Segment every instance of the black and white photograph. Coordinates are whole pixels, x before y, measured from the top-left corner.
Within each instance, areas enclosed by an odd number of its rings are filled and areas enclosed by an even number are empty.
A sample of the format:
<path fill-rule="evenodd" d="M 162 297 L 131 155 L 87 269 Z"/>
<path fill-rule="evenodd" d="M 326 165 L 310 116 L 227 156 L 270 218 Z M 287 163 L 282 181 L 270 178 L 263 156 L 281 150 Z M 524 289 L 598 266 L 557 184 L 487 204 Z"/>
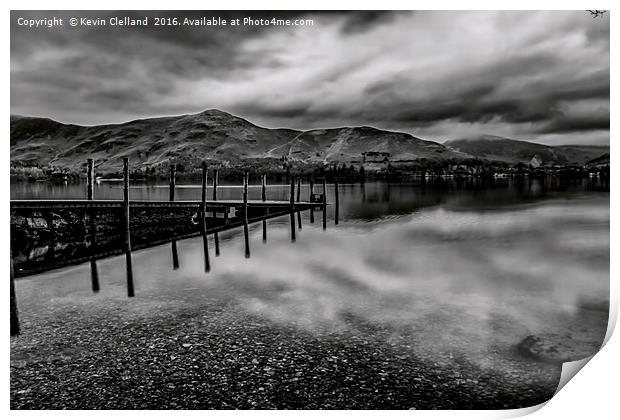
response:
<path fill-rule="evenodd" d="M 10 229 L 10 346 L 10 410 L 500 410 L 529 408 L 547 403 L 559 389 L 564 364 L 595 356 L 605 342 L 610 316 L 610 10 L 10 10 Z"/>

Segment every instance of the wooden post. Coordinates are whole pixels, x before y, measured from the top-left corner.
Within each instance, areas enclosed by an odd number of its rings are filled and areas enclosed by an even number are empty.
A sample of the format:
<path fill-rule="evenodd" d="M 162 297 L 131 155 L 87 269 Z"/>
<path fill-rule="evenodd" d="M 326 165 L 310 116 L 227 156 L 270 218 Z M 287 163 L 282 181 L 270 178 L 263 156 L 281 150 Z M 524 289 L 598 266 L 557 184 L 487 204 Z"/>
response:
<path fill-rule="evenodd" d="M 176 173 L 176 165 L 170 165 L 169 194 L 169 201 L 175 201 L 175 193 L 176 179 L 175 181 Z M 179 261 L 177 248 L 177 244 L 174 239 L 171 243 L 171 248 L 173 264 L 173 269 L 175 270 L 179 268 Z"/>
<path fill-rule="evenodd" d="M 301 177 L 299 177 L 297 183 L 297 202 L 299 202 L 301 201 L 300 197 L 301 187 Z M 302 226 L 301 211 L 298 210 L 297 212 L 298 228 L 301 232 L 302 229 Z"/>
<path fill-rule="evenodd" d="M 12 251 L 10 254 L 10 336 L 20 335 L 20 330 L 16 299 L 15 289 L 14 282 L 14 273 L 13 266 Z"/>
<path fill-rule="evenodd" d="M 339 186 L 337 178 L 336 177 L 334 185 L 335 191 L 335 224 L 338 225 L 339 221 Z"/>
<path fill-rule="evenodd" d="M 266 175 L 262 175 L 262 191 L 261 198 L 264 203 L 266 200 Z M 267 241 L 267 222 L 264 218 L 262 222 L 263 232 L 262 239 L 264 243 Z M 267 207 L 266 212 L 267 216 L 269 214 L 269 210 Z"/>
<path fill-rule="evenodd" d="M 296 242 L 295 219 L 295 178 L 291 175 L 290 186 L 290 215 L 291 237 L 291 242 Z"/>
<path fill-rule="evenodd" d="M 123 157 L 124 196 L 124 207 L 125 229 L 125 245 L 126 267 L 127 288 L 128 296 L 133 298 L 134 294 L 134 286 L 132 264 L 130 228 L 130 217 L 129 194 L 129 161 L 127 157 Z"/>
<path fill-rule="evenodd" d="M 93 159 L 88 159 L 87 162 L 87 199 L 89 200 L 93 200 L 94 198 L 94 187 L 93 183 L 94 179 L 94 163 Z"/>
<path fill-rule="evenodd" d="M 170 164 L 169 186 L 169 201 L 174 201 L 175 199 L 175 192 L 176 178 L 175 180 L 176 174 L 176 165 L 172 164 L 171 166 Z"/>
<path fill-rule="evenodd" d="M 213 190 L 212 197 L 213 201 L 217 201 L 217 197 L 218 175 L 218 171 L 219 170 L 215 169 L 213 175 Z M 214 233 L 215 255 L 216 257 L 220 255 L 219 238 L 219 236 L 217 232 Z M 217 213 L 213 212 L 213 218 L 216 218 L 216 214 Z"/>
<path fill-rule="evenodd" d="M 248 179 L 249 177 L 248 172 L 245 172 L 243 180 L 243 213 L 244 231 L 245 253 L 245 258 L 250 258 L 249 234 L 248 219 Z"/>
<path fill-rule="evenodd" d="M 313 200 L 314 192 L 314 180 L 312 177 L 310 180 L 309 190 L 310 188 L 309 195 L 309 200 L 311 203 L 315 200 Z M 310 209 L 310 223 L 314 224 L 314 209 L 312 206 Z"/>
<path fill-rule="evenodd" d="M 327 222 L 327 210 L 326 185 L 326 180 L 324 177 L 323 182 L 323 201 L 322 205 L 323 217 L 323 230 L 326 230 Z"/>
<path fill-rule="evenodd" d="M 200 214 L 201 222 L 200 224 L 201 228 L 201 232 L 203 240 L 204 262 L 205 272 L 210 272 L 210 264 L 208 248 L 208 243 L 206 221 L 206 204 L 207 182 L 207 166 L 206 162 L 202 162 L 202 189 Z"/>
<path fill-rule="evenodd" d="M 94 180 L 95 176 L 94 169 L 94 163 L 93 159 L 88 159 L 87 184 L 87 200 L 94 200 Z M 91 277 L 91 285 L 92 291 L 96 293 L 100 290 L 97 263 L 95 259 L 90 259 Z M 91 247 L 95 245 L 96 236 L 95 212 L 92 208 L 89 214 L 89 227 L 91 239 Z"/>

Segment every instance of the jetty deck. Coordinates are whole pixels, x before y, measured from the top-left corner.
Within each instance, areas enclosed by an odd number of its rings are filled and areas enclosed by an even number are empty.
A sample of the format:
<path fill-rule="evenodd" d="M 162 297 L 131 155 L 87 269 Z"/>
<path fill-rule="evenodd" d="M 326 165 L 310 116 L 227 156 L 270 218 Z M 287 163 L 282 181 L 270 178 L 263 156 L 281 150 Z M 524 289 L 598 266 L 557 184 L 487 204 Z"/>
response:
<path fill-rule="evenodd" d="M 220 255 L 219 233 L 243 227 L 246 259 L 250 257 L 249 224 L 262 222 L 262 241 L 267 242 L 267 220 L 289 215 L 290 221 L 291 242 L 296 242 L 297 231 L 302 229 L 301 211 L 310 211 L 310 222 L 314 224 L 314 211 L 321 211 L 323 229 L 327 228 L 327 193 L 326 180 L 322 178 L 322 191 L 315 193 L 314 178 L 309 181 L 310 187 L 307 201 L 301 201 L 301 178 L 290 177 L 290 199 L 286 201 L 266 200 L 267 183 L 265 175 L 261 176 L 262 200 L 248 200 L 248 172 L 244 175 L 241 199 L 218 200 L 218 171 L 213 169 L 211 179 L 212 197 L 207 198 L 208 170 L 206 163 L 202 165 L 201 200 L 175 201 L 176 167 L 172 164 L 170 171 L 169 201 L 129 200 L 129 161 L 123 158 L 123 200 L 97 200 L 94 196 L 94 160 L 88 159 L 87 198 L 62 200 L 11 200 L 11 336 L 20 333 L 14 289 L 14 279 L 27 276 L 70 265 L 90 262 L 92 291 L 96 293 L 100 288 L 98 276 L 97 259 L 125 253 L 126 259 L 127 294 L 131 298 L 135 295 L 131 251 L 171 243 L 173 269 L 180 267 L 176 241 L 202 235 L 205 272 L 210 272 L 209 235 L 214 242 L 215 257 Z M 335 223 L 338 224 L 338 187 L 335 183 Z"/>

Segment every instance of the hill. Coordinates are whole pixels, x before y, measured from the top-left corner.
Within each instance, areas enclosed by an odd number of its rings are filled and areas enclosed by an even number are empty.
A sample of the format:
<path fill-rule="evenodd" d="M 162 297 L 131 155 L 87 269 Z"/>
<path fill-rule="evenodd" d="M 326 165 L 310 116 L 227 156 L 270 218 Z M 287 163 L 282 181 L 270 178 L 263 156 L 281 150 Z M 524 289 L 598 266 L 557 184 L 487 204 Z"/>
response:
<path fill-rule="evenodd" d="M 474 137 L 445 141 L 443 145 L 453 150 L 469 154 L 478 158 L 509 163 L 528 163 L 535 157 L 544 164 L 563 164 L 584 165 L 610 151 L 608 146 L 582 146 L 578 145 L 552 146 L 488 135 Z"/>
<path fill-rule="evenodd" d="M 368 152 L 389 153 L 390 161 L 403 162 L 422 158 L 433 159 L 454 158 L 463 157 L 462 154 L 451 151 L 439 143 L 423 140 L 405 133 L 386 131 L 364 126 L 365 127 L 350 127 L 330 129 L 321 129 L 302 132 L 290 141 L 271 151 L 278 156 L 286 156 L 290 158 L 305 161 L 350 162 L 358 162 L 363 159 L 362 154 Z"/>
<path fill-rule="evenodd" d="M 405 133 L 390 132 L 369 127 L 350 127 L 303 131 L 288 129 L 271 129 L 260 127 L 242 118 L 217 110 L 208 110 L 197 114 L 136 120 L 120 124 L 93 126 L 81 126 L 61 123 L 45 118 L 11 116 L 11 129 L 10 140 L 12 165 L 50 167 L 68 170 L 80 168 L 89 157 L 98 161 L 97 173 L 117 172 L 121 167 L 121 157 L 129 157 L 132 170 L 153 170 L 173 162 L 182 162 L 186 165 L 198 166 L 202 160 L 216 161 L 226 166 L 233 166 L 242 160 L 255 159 L 283 159 L 309 163 L 350 163 L 363 161 L 362 152 L 389 152 L 391 161 L 409 161 L 421 158 L 438 159 L 465 157 L 462 153 L 453 151 L 438 143 L 423 140 Z"/>

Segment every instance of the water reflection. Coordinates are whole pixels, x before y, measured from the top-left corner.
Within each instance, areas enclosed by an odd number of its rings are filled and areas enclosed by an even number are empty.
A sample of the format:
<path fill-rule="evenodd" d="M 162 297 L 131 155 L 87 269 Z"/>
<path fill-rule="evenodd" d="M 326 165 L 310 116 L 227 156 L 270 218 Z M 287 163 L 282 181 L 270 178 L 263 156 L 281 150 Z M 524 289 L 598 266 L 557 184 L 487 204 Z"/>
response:
<path fill-rule="evenodd" d="M 436 363 L 451 364 L 456 357 L 484 369 L 524 372 L 529 366 L 516 356 L 515 349 L 527 336 L 542 337 L 562 350 L 555 361 L 583 358 L 597 349 L 604 337 L 607 319 L 609 288 L 609 195 L 584 181 L 553 185 L 538 182 L 459 186 L 455 183 L 425 185 L 371 183 L 342 186 L 340 197 L 345 222 L 325 232 L 304 217 L 304 228 L 295 245 L 290 244 L 286 218 L 270 222 L 269 244 L 262 245 L 259 224 L 251 230 L 252 259 L 243 260 L 243 242 L 238 232 L 228 232 L 221 237 L 222 255 L 213 261 L 211 273 L 204 274 L 200 241 L 191 239 L 179 243 L 181 268 L 173 272 L 169 246 L 135 252 L 136 292 L 144 300 L 177 300 L 185 305 L 215 298 L 229 301 L 270 323 L 292 325 L 319 335 L 334 330 L 379 335 L 393 344 L 407 346 L 417 357 Z M 80 267 L 19 280 L 18 290 L 26 311 L 38 311 L 53 299 L 84 299 L 89 289 L 86 270 Z M 98 299 L 124 295 L 124 266 L 121 259 L 102 260 L 102 291 Z M 134 198 L 166 199 L 167 190 L 153 186 L 132 190 Z M 195 188 L 179 189 L 178 199 L 195 199 L 200 192 Z M 99 197 L 111 197 L 119 193 L 112 185 L 99 186 Z M 288 192 L 284 186 L 269 190 L 270 198 L 285 199 Z M 223 188 L 222 199 L 235 195 L 236 187 Z M 69 185 L 63 190 L 66 197 L 78 194 Z M 52 189 L 43 189 L 36 194 L 62 194 Z M 34 192 L 28 189 L 11 192 L 17 196 Z M 54 288 L 38 287 L 43 282 Z"/>

